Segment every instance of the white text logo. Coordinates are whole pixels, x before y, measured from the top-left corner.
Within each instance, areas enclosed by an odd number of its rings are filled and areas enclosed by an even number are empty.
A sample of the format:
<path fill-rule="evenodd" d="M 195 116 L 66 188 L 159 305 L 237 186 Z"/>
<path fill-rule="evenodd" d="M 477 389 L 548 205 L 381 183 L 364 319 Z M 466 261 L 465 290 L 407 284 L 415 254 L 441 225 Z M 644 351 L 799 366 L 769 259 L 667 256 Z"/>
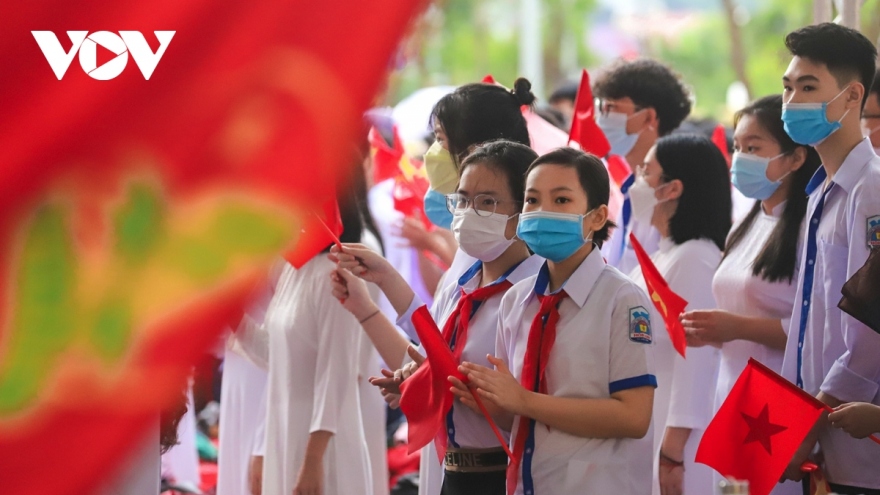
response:
<path fill-rule="evenodd" d="M 118 76 L 126 67 L 130 53 L 145 79 L 149 80 L 176 31 L 153 31 L 159 42 L 159 48 L 154 54 L 144 36 L 139 31 L 119 31 L 119 34 L 107 31 L 98 31 L 90 34 L 86 31 L 66 31 L 72 45 L 68 53 L 63 49 L 56 35 L 50 31 L 31 31 L 57 78 L 61 80 L 69 67 L 75 55 L 79 52 L 79 60 L 83 70 L 92 78 L 98 80 L 109 80 Z M 97 63 L 98 45 L 116 55 L 116 56 L 99 67 Z"/>

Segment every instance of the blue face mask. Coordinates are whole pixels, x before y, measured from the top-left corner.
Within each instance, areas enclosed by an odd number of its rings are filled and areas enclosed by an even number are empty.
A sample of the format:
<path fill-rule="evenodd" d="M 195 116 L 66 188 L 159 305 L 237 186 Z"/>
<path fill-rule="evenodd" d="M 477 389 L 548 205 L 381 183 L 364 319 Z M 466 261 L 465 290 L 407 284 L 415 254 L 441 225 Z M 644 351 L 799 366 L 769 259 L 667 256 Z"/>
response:
<path fill-rule="evenodd" d="M 621 156 L 626 156 L 632 149 L 636 143 L 641 133 L 627 134 L 626 127 L 629 119 L 640 113 L 644 109 L 629 115 L 617 112 L 600 113 L 596 119 L 597 126 L 603 131 L 611 146 L 610 153 Z"/>
<path fill-rule="evenodd" d="M 758 200 L 766 200 L 776 191 L 781 184 L 783 179 L 789 172 L 775 182 L 768 179 L 766 173 L 770 162 L 784 155 L 783 153 L 773 157 L 767 158 L 745 153 L 736 152 L 733 157 L 731 171 L 733 185 L 746 197 Z"/>
<path fill-rule="evenodd" d="M 433 189 L 429 189 L 426 194 L 424 200 L 424 207 L 426 215 L 435 226 L 450 230 L 453 219 L 453 214 L 447 209 L 447 199 L 445 195 Z"/>
<path fill-rule="evenodd" d="M 534 253 L 553 262 L 560 262 L 570 257 L 592 238 L 585 237 L 583 230 L 583 219 L 592 212 L 592 210 L 585 215 L 541 211 L 531 212 L 521 214 L 516 236 L 523 240 Z"/>
<path fill-rule="evenodd" d="M 826 139 L 841 127 L 841 122 L 850 110 L 848 109 L 838 121 L 829 122 L 827 118 L 827 105 L 846 92 L 848 88 L 846 88 L 828 102 L 820 103 L 783 103 L 782 120 L 784 124 L 784 129 L 791 139 L 797 143 L 803 145 L 816 146 Z"/>

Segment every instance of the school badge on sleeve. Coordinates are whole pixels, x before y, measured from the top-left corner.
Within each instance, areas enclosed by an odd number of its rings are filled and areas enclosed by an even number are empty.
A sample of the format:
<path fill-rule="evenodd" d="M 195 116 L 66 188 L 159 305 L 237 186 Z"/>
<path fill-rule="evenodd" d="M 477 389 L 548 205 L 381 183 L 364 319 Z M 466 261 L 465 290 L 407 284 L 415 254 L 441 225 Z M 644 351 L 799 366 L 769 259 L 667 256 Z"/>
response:
<path fill-rule="evenodd" d="M 637 306 L 629 309 L 630 340 L 634 342 L 650 344 L 652 341 L 652 336 L 650 322 L 650 315 L 647 309 L 641 306 Z"/>
<path fill-rule="evenodd" d="M 880 247 L 880 215 L 876 215 L 868 218 L 867 221 L 867 244 L 870 249 Z"/>

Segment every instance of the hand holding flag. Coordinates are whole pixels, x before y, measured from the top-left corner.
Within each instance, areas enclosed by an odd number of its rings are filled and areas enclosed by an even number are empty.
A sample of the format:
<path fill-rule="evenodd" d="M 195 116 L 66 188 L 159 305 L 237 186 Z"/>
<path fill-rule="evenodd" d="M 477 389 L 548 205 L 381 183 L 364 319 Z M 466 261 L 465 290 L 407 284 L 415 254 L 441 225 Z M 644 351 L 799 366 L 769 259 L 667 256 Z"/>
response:
<path fill-rule="evenodd" d="M 688 302 L 671 290 L 666 282 L 634 235 L 631 232 L 629 237 L 637 257 L 646 285 L 649 296 L 662 317 L 674 347 L 682 357 L 685 357 L 687 344 L 684 328 L 679 318 L 687 306 Z"/>

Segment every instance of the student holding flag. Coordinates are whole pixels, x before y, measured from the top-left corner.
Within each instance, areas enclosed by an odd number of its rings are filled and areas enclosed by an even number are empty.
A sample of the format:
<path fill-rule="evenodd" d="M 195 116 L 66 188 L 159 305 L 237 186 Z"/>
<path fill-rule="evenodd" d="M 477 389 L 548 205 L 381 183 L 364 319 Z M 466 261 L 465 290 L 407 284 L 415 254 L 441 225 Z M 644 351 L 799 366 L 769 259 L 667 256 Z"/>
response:
<path fill-rule="evenodd" d="M 523 178 L 529 165 L 538 156 L 528 146 L 507 141 L 494 141 L 476 148 L 461 164 L 461 176 L 456 193 L 448 197 L 449 210 L 453 214 L 452 229 L 462 251 L 477 260 L 456 282 L 440 289 L 430 313 L 442 329 L 445 341 L 460 360 L 489 364 L 485 356 L 494 352 L 498 322 L 498 310 L 503 295 L 512 285 L 536 273 L 543 260 L 530 254 L 525 243 L 515 236 L 524 194 Z M 464 494 L 469 493 L 504 494 L 507 456 L 482 413 L 454 404 L 446 415 L 445 428 L 446 453 L 444 467 L 423 450 L 420 493 Z M 334 276 L 334 295 L 345 298 L 344 307 L 365 323 L 376 309 L 363 294 L 362 283 L 355 276 L 377 283 L 385 292 L 400 314 L 398 326 L 413 327 L 412 316 L 423 304 L 378 254 L 355 245 L 346 245 L 342 253 L 333 251 L 339 266 Z M 405 376 L 416 367 L 410 366 Z"/>
<path fill-rule="evenodd" d="M 599 248 L 613 225 L 608 219 L 609 177 L 600 159 L 570 148 L 561 148 L 539 157 L 529 168 L 526 180 L 526 197 L 517 234 L 537 254 L 547 259 L 537 274 L 513 286 L 501 302 L 495 356 L 489 358 L 489 366 L 469 361 L 460 367 L 504 428 L 511 430 L 512 457 L 507 474 L 507 494 L 547 495 L 569 493 L 647 493 L 650 488 L 651 452 L 651 412 L 656 380 L 653 373 L 653 329 L 647 296 L 623 274 L 605 263 Z M 464 403 L 475 405 L 467 389 L 456 381 L 456 394 Z"/>
<path fill-rule="evenodd" d="M 690 92 L 678 75 L 665 65 L 652 59 L 639 59 L 631 61 L 620 61 L 603 72 L 596 80 L 593 90 L 599 102 L 596 122 L 609 141 L 611 148 L 610 154 L 624 158 L 631 171 L 644 164 L 648 152 L 660 138 L 673 132 L 689 114 L 691 109 Z M 628 192 L 635 180 L 635 174 L 630 174 L 619 187 L 625 197 L 621 212 L 611 212 L 612 216 L 620 224 L 603 250 L 610 264 L 627 273 L 637 265 L 634 253 L 627 240 L 629 233 L 633 232 L 650 255 L 657 250 L 659 236 L 650 224 L 639 223 L 638 219 L 632 216 Z"/>
<path fill-rule="evenodd" d="M 874 77 L 877 52 L 873 44 L 858 31 L 828 22 L 793 31 L 784 40 L 793 57 L 782 79 L 784 88 L 782 118 L 786 132 L 797 143 L 814 147 L 823 161 L 808 185 L 807 227 L 796 286 L 797 292 L 783 364 L 783 376 L 832 408 L 850 402 L 880 403 L 880 336 L 869 327 L 838 308 L 843 284 L 864 265 L 872 248 L 877 249 L 880 241 L 880 160 L 860 128 L 860 117 Z M 826 419 L 821 419 L 794 457 L 785 473 L 788 478 L 801 479 L 800 466 L 813 450 L 817 440 L 824 459 L 823 468 L 834 492 L 844 494 L 880 494 L 880 446 L 870 441 L 853 439 L 842 430 L 829 428 Z"/>
<path fill-rule="evenodd" d="M 754 358 L 777 373 L 781 370 L 787 330 L 796 288 L 797 256 L 807 200 L 802 191 L 819 165 L 819 157 L 812 148 L 796 144 L 784 131 L 782 121 L 782 96 L 772 95 L 760 99 L 735 114 L 734 153 L 732 164 L 732 182 L 743 195 L 756 201 L 751 210 L 741 223 L 733 229 L 727 239 L 724 257 L 713 278 L 712 291 L 720 309 L 714 310 L 697 309 L 684 314 L 683 321 L 691 345 L 721 344 L 721 359 L 714 405 L 715 412 L 719 409 L 750 358 Z M 773 494 L 801 494 L 801 486 L 792 482 L 777 486 Z"/>
<path fill-rule="evenodd" d="M 672 290 L 687 301 L 689 309 L 714 309 L 716 304 L 711 291 L 713 275 L 721 259 L 725 240 L 731 224 L 730 182 L 726 162 L 718 149 L 707 138 L 691 135 L 675 135 L 661 138 L 647 156 L 645 165 L 637 171 L 638 177 L 630 191 L 634 218 L 644 225 L 652 225 L 661 235 L 659 249 L 650 259 Z M 718 348 L 710 346 L 687 349 L 687 359 L 677 353 L 657 311 L 652 305 L 657 337 L 656 354 L 658 391 L 654 405 L 654 434 L 655 478 L 653 493 L 697 495 L 714 492 L 712 469 L 694 462 L 697 447 L 702 434 L 712 417 L 719 356 Z M 642 271 L 641 266 L 630 273 L 631 278 L 644 287 Z"/>
<path fill-rule="evenodd" d="M 325 252 L 314 255 L 299 267 L 285 262 L 262 325 L 268 335 L 268 366 L 267 407 L 262 487 L 265 494 L 307 494 L 338 495 L 355 493 L 369 495 L 373 493 L 371 467 L 358 384 L 361 332 L 354 317 L 338 308 L 338 302 L 331 297 L 331 284 L 326 275 L 333 267 Z M 354 242 L 376 234 L 370 219 L 360 213 L 366 210 L 366 188 L 363 180 L 355 180 L 350 184 L 337 187 L 343 241 Z M 357 160 L 350 172 L 361 175 L 360 160 Z"/>

